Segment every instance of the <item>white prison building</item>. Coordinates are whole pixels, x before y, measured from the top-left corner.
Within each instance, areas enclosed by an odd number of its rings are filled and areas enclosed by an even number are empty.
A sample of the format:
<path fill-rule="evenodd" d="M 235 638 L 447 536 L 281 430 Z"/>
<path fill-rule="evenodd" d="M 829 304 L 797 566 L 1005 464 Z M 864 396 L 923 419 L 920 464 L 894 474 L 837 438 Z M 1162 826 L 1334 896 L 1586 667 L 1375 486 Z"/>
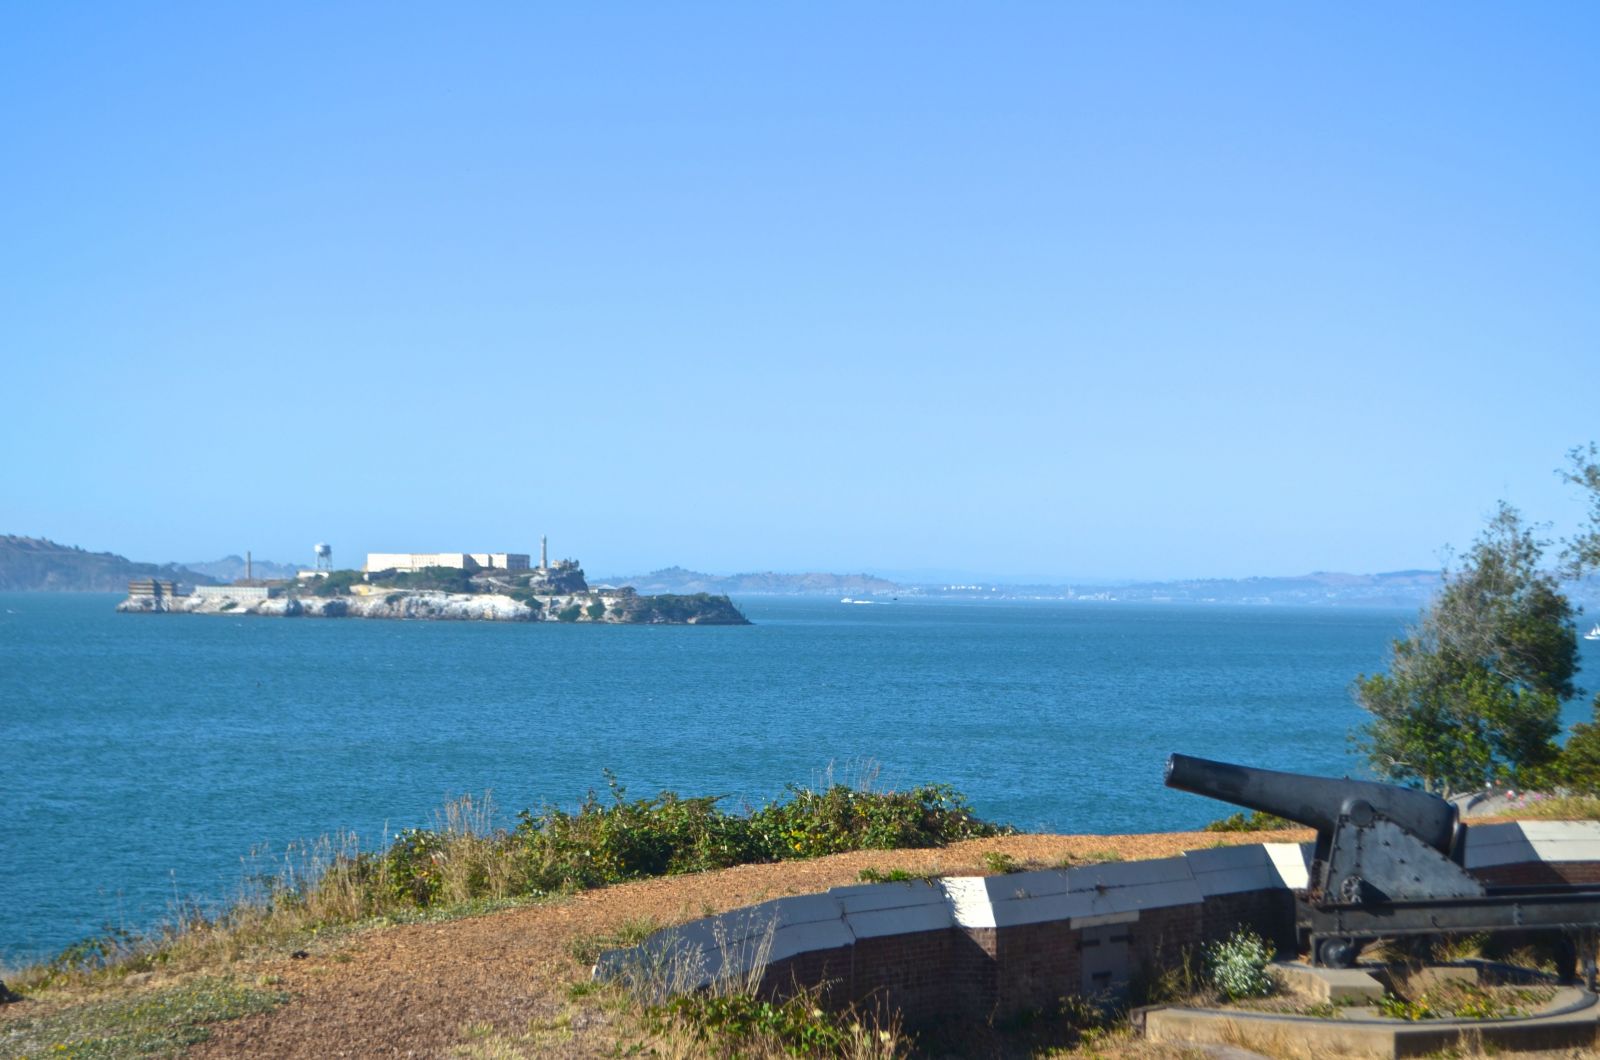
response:
<path fill-rule="evenodd" d="M 362 571 L 371 573 L 392 569 L 406 572 L 420 570 L 427 567 L 446 567 L 471 571 L 486 570 L 524 571 L 531 569 L 529 554 L 505 553 L 451 553 L 369 553 Z"/>

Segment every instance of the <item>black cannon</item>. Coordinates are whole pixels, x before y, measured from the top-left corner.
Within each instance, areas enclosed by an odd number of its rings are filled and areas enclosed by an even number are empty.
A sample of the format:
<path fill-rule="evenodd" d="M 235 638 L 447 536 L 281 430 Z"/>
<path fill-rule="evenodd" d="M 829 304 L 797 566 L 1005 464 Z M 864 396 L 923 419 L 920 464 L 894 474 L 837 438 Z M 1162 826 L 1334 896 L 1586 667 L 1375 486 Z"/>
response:
<path fill-rule="evenodd" d="M 1455 806 L 1435 795 L 1394 785 L 1272 771 L 1172 754 L 1166 766 L 1166 785 L 1268 813 L 1317 829 L 1317 837 L 1305 895 L 1297 899 L 1297 925 L 1316 964 L 1350 967 L 1364 943 L 1377 938 L 1547 929 L 1562 932 L 1571 965 L 1581 950 L 1593 982 L 1594 933 L 1600 926 L 1600 891 L 1568 886 L 1488 887 L 1464 869 L 1465 831 Z"/>

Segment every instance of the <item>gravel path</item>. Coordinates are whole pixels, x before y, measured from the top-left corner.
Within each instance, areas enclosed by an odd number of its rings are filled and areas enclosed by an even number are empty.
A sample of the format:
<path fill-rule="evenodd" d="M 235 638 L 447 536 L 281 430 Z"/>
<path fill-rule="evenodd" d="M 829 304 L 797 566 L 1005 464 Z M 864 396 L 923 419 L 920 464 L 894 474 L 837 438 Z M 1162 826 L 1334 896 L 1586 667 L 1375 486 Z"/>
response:
<path fill-rule="evenodd" d="M 1223 842 L 1303 841 L 1309 832 L 1269 834 L 1182 833 L 1128 836 L 1021 836 L 971 841 L 936 850 L 854 852 L 810 861 L 740 867 L 712 873 L 654 879 L 587 892 L 565 900 L 445 923 L 400 926 L 366 932 L 300 960 L 281 959 L 251 969 L 250 974 L 276 976 L 293 999 L 273 1012 L 216 1026 L 210 1040 L 190 1050 L 191 1057 L 436 1057 L 456 1055 L 474 1028 L 520 1038 L 529 1054 L 591 1057 L 612 1054 L 619 1038 L 630 1033 L 625 1017 L 595 1002 L 570 1000 L 570 988 L 588 978 L 589 968 L 571 952 L 642 917 L 666 925 L 780 896 L 815 892 L 855 882 L 860 869 L 927 871 L 948 875 L 983 875 L 983 855 L 998 850 L 1030 868 L 1111 853 L 1128 860 L 1162 857 Z"/>

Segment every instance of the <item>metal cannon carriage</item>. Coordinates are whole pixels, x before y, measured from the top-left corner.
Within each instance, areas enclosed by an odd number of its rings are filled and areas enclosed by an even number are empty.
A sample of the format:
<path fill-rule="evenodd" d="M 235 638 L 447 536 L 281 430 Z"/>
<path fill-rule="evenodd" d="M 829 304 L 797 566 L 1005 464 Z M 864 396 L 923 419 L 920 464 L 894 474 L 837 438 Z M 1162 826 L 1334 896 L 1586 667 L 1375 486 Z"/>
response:
<path fill-rule="evenodd" d="M 1307 890 L 1296 898 L 1296 928 L 1315 965 L 1351 967 L 1365 944 L 1376 939 L 1487 933 L 1543 931 L 1557 935 L 1562 978 L 1573 978 L 1580 953 L 1589 985 L 1595 985 L 1595 935 L 1600 926 L 1600 889 L 1576 885 L 1487 886 L 1465 869 L 1466 830 L 1454 805 L 1435 795 L 1394 785 L 1272 771 L 1172 753 L 1166 765 L 1165 785 L 1281 817 L 1317 830 Z"/>

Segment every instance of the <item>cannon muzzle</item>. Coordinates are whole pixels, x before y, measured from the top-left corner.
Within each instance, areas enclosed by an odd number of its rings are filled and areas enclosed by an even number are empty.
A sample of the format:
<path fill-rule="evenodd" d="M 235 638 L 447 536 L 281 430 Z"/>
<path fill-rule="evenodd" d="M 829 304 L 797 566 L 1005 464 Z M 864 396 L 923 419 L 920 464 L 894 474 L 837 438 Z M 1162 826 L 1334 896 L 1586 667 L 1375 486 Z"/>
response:
<path fill-rule="evenodd" d="M 1169 756 L 1164 780 L 1167 786 L 1275 815 L 1313 828 L 1326 837 L 1336 830 L 1342 815 L 1365 825 L 1377 814 L 1387 818 L 1446 856 L 1451 852 L 1458 816 L 1455 806 L 1437 796 L 1416 790 L 1375 782 L 1321 777 L 1247 767 L 1174 753 Z"/>

